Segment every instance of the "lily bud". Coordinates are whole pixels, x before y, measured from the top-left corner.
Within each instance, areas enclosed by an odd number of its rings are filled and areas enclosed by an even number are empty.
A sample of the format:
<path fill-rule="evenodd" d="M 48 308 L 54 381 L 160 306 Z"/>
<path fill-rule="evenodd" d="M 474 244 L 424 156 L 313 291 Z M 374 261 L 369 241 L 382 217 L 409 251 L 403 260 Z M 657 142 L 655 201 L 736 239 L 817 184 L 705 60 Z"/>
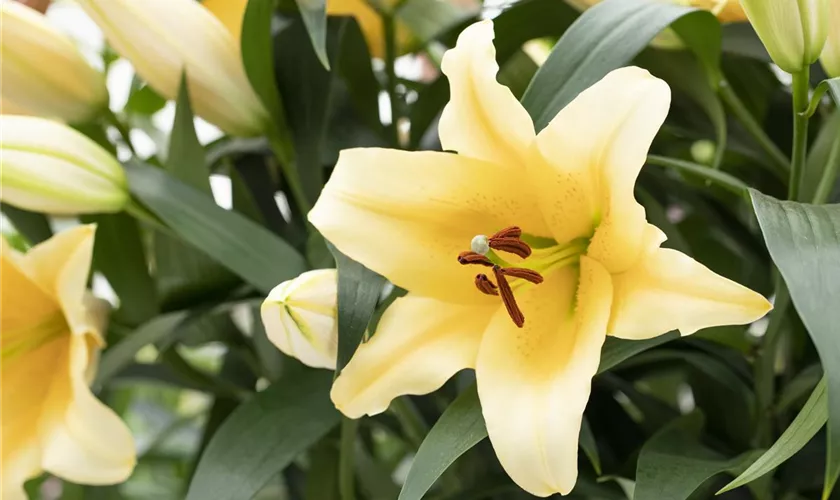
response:
<path fill-rule="evenodd" d="M 5 115 L 0 117 L 0 186 L 0 201 L 28 210 L 56 214 L 67 214 L 114 212 L 122 210 L 129 199 L 127 183 L 123 169 L 116 159 L 92 140 L 66 125 L 41 118 Z"/>
<path fill-rule="evenodd" d="M 751 23 L 775 64 L 785 71 L 792 74 L 801 72 L 818 59 L 826 41 L 829 25 L 828 18 L 829 0 L 742 0 L 743 6 Z"/>
<path fill-rule="evenodd" d="M 129 0 L 79 0 L 78 3 L 100 27 L 113 48 L 132 63 L 137 73 L 157 92 L 168 99 L 176 99 L 182 74 L 185 70 L 194 112 L 230 134 L 240 136 L 255 136 L 261 134 L 269 121 L 268 114 L 251 86 L 244 69 L 238 40 L 211 12 L 195 0 L 147 0 L 140 2 Z"/>
<path fill-rule="evenodd" d="M 3 61 L 2 82 L 0 97 L 4 104 L 4 114 L 14 109 L 28 114 L 59 119 L 70 122 L 84 122 L 107 106 L 108 96 L 104 76 L 86 61 L 72 40 L 52 26 L 43 14 L 15 2 L 2 2 L 0 6 L 0 57 Z"/>
<path fill-rule="evenodd" d="M 823 67 L 828 75 L 833 78 L 840 78 L 840 0 L 834 0 L 830 2 L 829 13 L 829 26 L 834 28 L 829 30 L 825 46 L 820 59 Z"/>
<path fill-rule="evenodd" d="M 306 365 L 317 368 L 335 369 L 337 356 L 337 273 L 335 269 L 323 269 L 306 272 L 294 279 L 282 283 L 273 289 L 261 306 L 261 316 L 269 340 L 284 353 L 299 360 Z"/>

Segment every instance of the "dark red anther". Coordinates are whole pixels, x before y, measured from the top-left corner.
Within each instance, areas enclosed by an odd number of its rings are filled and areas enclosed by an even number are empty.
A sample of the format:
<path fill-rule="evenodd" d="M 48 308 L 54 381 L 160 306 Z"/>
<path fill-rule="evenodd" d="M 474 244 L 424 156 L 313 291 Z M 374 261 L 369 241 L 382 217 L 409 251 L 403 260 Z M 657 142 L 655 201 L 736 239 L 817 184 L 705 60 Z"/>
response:
<path fill-rule="evenodd" d="M 485 294 L 495 296 L 499 295 L 498 288 L 485 274 L 478 274 L 475 279 L 475 284 L 478 290 Z"/>
<path fill-rule="evenodd" d="M 507 311 L 516 326 L 522 328 L 524 324 L 525 318 L 522 312 L 519 308 L 516 302 L 512 291 L 500 267 L 496 265 L 492 267 L 497 282 L 500 295 Z"/>
<path fill-rule="evenodd" d="M 472 251 L 466 251 L 458 254 L 458 262 L 463 265 L 475 264 L 481 265 L 492 268 L 493 264 L 487 257 Z"/>
<path fill-rule="evenodd" d="M 517 239 L 521 237 L 522 231 L 519 227 L 515 226 L 511 226 L 501 230 L 496 233 L 492 235 L 490 239 L 504 238 L 515 238 Z"/>
<path fill-rule="evenodd" d="M 544 280 L 540 273 L 529 269 L 521 268 L 512 268 L 502 268 L 501 273 L 506 276 L 523 279 L 535 284 L 541 284 Z"/>
<path fill-rule="evenodd" d="M 518 238 L 510 237 L 502 237 L 498 238 L 494 237 L 488 240 L 490 248 L 496 250 L 514 254 L 522 258 L 526 258 L 531 255 L 531 248 L 524 242 Z"/>

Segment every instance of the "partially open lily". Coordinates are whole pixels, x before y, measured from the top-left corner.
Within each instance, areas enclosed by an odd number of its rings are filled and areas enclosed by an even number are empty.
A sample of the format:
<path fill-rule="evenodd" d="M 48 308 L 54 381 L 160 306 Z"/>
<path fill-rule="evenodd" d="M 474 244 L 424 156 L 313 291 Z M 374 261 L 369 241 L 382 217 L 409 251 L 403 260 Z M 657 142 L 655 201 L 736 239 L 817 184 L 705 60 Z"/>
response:
<path fill-rule="evenodd" d="M 0 277 L 2 284 L 0 327 L 0 347 L 2 367 L 2 451 L 0 459 L 0 497 L 6 500 L 26 499 L 23 483 L 45 471 L 75 483 L 100 485 L 123 482 L 131 473 L 136 462 L 134 442 L 128 428 L 113 411 L 95 398 L 87 384 L 95 371 L 98 353 L 103 344 L 102 334 L 107 316 L 107 306 L 85 292 L 93 249 L 94 231 L 93 226 L 82 226 L 60 233 L 21 256 L 0 237 Z"/>
<path fill-rule="evenodd" d="M 410 152 L 369 148 L 344 151 L 309 219 L 339 250 L 410 292 L 386 310 L 373 337 L 361 346 L 335 382 L 331 396 L 336 406 L 350 418 L 383 412 L 395 396 L 433 392 L 458 370 L 475 367 L 481 405 L 491 442 L 506 472 L 524 489 L 538 496 L 569 492 L 576 482 L 578 434 L 604 338 L 647 339 L 678 328 L 685 336 L 707 326 L 753 323 L 772 307 L 764 297 L 715 273 L 680 252 L 659 248 L 666 236 L 646 221 L 644 209 L 634 200 L 633 187 L 650 145 L 668 112 L 671 97 L 667 84 L 635 66 L 614 71 L 578 96 L 537 136 L 530 117 L 507 88 L 497 83 L 492 22 L 484 21 L 465 29 L 441 65 L 450 82 L 451 98 L 440 119 L 439 130 L 443 149 L 458 152 Z"/>

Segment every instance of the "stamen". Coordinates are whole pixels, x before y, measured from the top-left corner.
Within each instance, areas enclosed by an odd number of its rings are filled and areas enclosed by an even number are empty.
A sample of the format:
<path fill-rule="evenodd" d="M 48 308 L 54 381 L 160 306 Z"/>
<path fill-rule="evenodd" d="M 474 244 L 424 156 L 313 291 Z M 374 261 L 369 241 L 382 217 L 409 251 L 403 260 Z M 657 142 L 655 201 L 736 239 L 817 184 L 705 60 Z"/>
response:
<path fill-rule="evenodd" d="M 458 262 L 463 265 L 476 264 L 491 267 L 494 265 L 488 258 L 483 255 L 470 251 L 466 251 L 459 254 L 458 258 Z"/>
<path fill-rule="evenodd" d="M 494 237 L 489 239 L 489 245 L 492 249 L 515 254 L 516 255 L 522 258 L 526 258 L 531 255 L 531 248 L 517 237 L 500 237 L 498 238 Z"/>
<path fill-rule="evenodd" d="M 511 268 L 501 268 L 501 273 L 504 275 L 513 277 L 523 279 L 535 284 L 541 284 L 544 280 L 540 273 L 531 269 L 509 267 Z"/>
<path fill-rule="evenodd" d="M 518 306 L 516 302 L 512 291 L 504 275 L 500 266 L 493 266 L 493 271 L 498 284 L 498 287 L 502 300 L 509 315 L 518 328 L 522 328 L 524 324 L 525 318 Z"/>
<path fill-rule="evenodd" d="M 522 234 L 522 229 L 516 226 L 512 226 L 501 230 L 493 235 L 491 238 L 493 239 L 504 238 L 520 238 Z"/>
<path fill-rule="evenodd" d="M 498 288 L 485 274 L 478 274 L 475 279 L 475 284 L 479 291 L 485 294 L 495 296 L 499 295 Z"/>

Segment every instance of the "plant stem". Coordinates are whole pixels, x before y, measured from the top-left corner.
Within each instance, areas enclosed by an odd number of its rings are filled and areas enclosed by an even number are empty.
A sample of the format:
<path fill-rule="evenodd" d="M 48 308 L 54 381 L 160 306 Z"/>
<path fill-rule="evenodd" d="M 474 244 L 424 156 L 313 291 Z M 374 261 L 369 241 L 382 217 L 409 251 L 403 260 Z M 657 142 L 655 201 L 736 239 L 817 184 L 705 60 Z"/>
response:
<path fill-rule="evenodd" d="M 805 114 L 809 106 L 809 69 L 793 75 L 792 87 L 793 99 L 793 144 L 789 186 L 788 199 L 797 200 L 799 196 L 799 188 L 805 164 L 807 151 L 808 123 L 809 119 Z"/>
<path fill-rule="evenodd" d="M 812 201 L 815 204 L 822 204 L 826 202 L 831 194 L 835 184 L 840 168 L 840 138 L 836 138 L 834 142 L 831 150 L 821 178 Z"/>
<path fill-rule="evenodd" d="M 789 166 L 788 159 L 767 135 L 763 128 L 733 90 L 727 81 L 723 80 L 719 87 L 719 95 L 732 111 L 737 119 L 746 130 L 766 153 L 771 161 L 772 171 L 783 181 L 788 174 Z"/>
<path fill-rule="evenodd" d="M 390 408 L 403 428 L 407 439 L 415 448 L 419 448 L 429 430 L 420 418 L 416 410 L 406 395 L 392 401 Z"/>
<path fill-rule="evenodd" d="M 339 491 L 341 500 L 355 500 L 355 480 L 354 469 L 355 443 L 359 424 L 359 420 L 342 417 L 339 464 Z"/>
<path fill-rule="evenodd" d="M 387 92 L 389 97 L 391 116 L 391 122 L 388 128 L 392 145 L 397 148 L 400 148 L 400 144 L 398 128 L 399 116 L 399 109 L 396 90 L 397 80 L 395 69 L 396 49 L 395 19 L 393 13 L 387 13 L 382 15 L 382 20 L 384 29 L 385 47 L 385 63 Z"/>
<path fill-rule="evenodd" d="M 649 155 L 646 162 L 649 164 L 683 171 L 696 175 L 729 191 L 744 198 L 749 201 L 748 187 L 744 182 L 728 173 L 702 165 L 682 160 L 656 155 Z"/>
<path fill-rule="evenodd" d="M 787 287 L 778 272 L 774 272 L 776 283 L 774 308 L 770 315 L 768 327 L 762 341 L 762 345 L 755 366 L 756 419 L 757 423 L 756 432 L 756 446 L 766 448 L 772 444 L 772 432 L 770 412 L 774 402 L 775 392 L 775 364 L 778 345 L 782 337 L 784 319 L 790 303 L 790 298 Z"/>
<path fill-rule="evenodd" d="M 131 152 L 132 156 L 136 156 L 136 151 L 133 146 L 130 136 L 130 132 L 110 108 L 106 108 L 104 115 L 106 122 L 116 128 L 125 143 Z"/>
<path fill-rule="evenodd" d="M 275 130 L 271 130 L 268 134 L 269 143 L 280 165 L 281 170 L 286 181 L 291 191 L 292 196 L 300 212 L 305 216 L 312 208 L 306 195 L 303 189 L 301 179 L 296 167 L 294 151 L 292 144 Z"/>
<path fill-rule="evenodd" d="M 174 235 L 173 231 L 161 220 L 154 214 L 137 202 L 135 199 L 131 198 L 124 208 L 125 212 L 139 221 L 143 222 L 151 226 L 155 229 L 170 235 Z"/>

